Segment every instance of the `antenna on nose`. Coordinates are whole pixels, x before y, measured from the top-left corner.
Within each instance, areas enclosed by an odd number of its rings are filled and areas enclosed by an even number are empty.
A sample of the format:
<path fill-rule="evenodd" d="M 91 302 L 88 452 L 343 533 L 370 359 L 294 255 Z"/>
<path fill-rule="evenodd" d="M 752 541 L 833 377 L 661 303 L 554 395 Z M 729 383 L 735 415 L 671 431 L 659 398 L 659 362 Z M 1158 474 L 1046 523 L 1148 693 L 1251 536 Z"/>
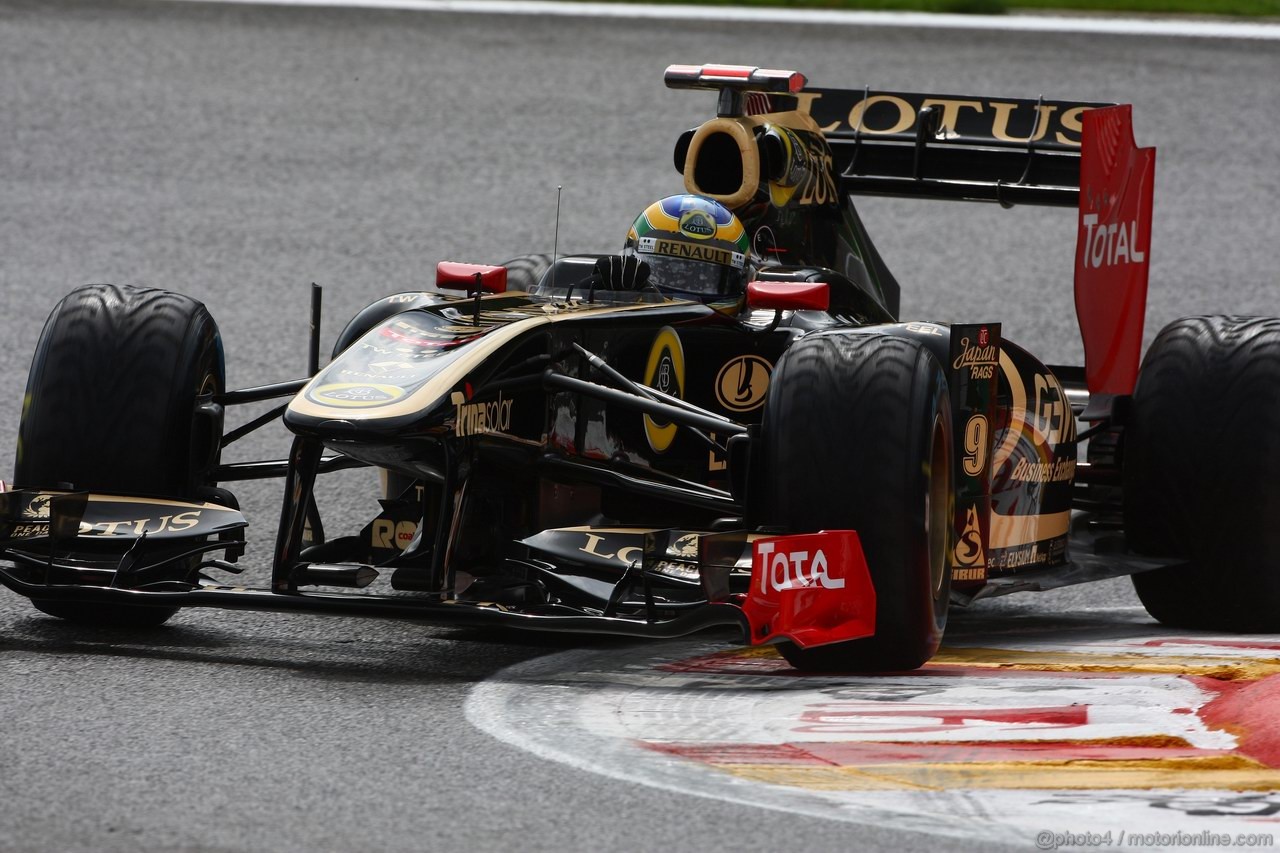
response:
<path fill-rule="evenodd" d="M 555 224 L 553 243 L 553 259 L 551 269 L 551 276 L 550 287 L 553 291 L 555 286 L 556 262 L 558 259 L 558 234 L 559 228 L 562 185 L 557 185 L 557 194 Z"/>

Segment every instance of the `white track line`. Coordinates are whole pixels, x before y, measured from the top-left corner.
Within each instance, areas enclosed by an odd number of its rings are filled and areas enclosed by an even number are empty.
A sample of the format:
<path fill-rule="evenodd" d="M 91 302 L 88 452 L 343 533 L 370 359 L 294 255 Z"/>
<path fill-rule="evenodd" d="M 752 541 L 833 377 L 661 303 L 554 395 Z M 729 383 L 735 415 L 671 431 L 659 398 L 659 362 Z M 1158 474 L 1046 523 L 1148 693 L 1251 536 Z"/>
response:
<path fill-rule="evenodd" d="M 1181 676 L 1120 667 L 1101 678 L 1052 669 L 1012 673 L 989 670 L 957 678 L 940 672 L 863 676 L 667 670 L 663 665 L 727 650 L 725 640 L 690 638 L 625 647 L 569 650 L 511 665 L 471 688 L 463 710 L 470 724 L 517 750 L 582 771 L 687 796 L 702 796 L 743 806 L 992 845 L 1003 843 L 1025 848 L 1036 832 L 1134 832 L 1144 834 L 1249 833 L 1261 828 L 1238 805 L 1262 810 L 1280 802 L 1276 790 L 1242 793 L 1210 788 L 1156 788 L 1117 780 L 1118 789 L 1069 790 L 1050 787 L 1049 776 L 1022 789 L 920 787 L 878 790 L 843 784 L 807 786 L 803 777 L 737 775 L 712 762 L 651 749 L 656 745 L 751 747 L 792 743 L 879 744 L 877 703 L 898 717 L 911 710 L 929 718 L 937 708 L 1012 709 L 1041 705 L 1077 705 L 1087 713 L 1083 721 L 1045 730 L 964 718 L 912 733 L 906 729 L 883 733 L 893 743 L 997 744 L 1029 738 L 1047 742 L 1133 737 L 1179 737 L 1206 754 L 1240 749 L 1237 735 L 1210 725 L 1195 713 L 1216 694 Z M 1152 661 L 1185 665 L 1271 660 L 1275 655 L 1262 636 L 1259 649 L 1218 646 L 1219 636 L 1203 637 L 1203 646 L 1148 647 L 1150 640 L 1188 638 L 1147 625 L 1151 633 L 1133 634 L 1134 620 L 1118 620 L 1112 625 L 1069 634 L 1043 629 L 1010 645 L 996 633 L 973 636 L 984 648 L 1096 655 L 1099 665 L 1115 656 L 1141 655 Z M 911 849 L 948 847 L 905 838 Z"/>
<path fill-rule="evenodd" d="M 777 23 L 947 29 L 978 29 L 1012 31 L 1238 39 L 1280 40 L 1280 24 L 1225 21 L 1221 19 L 1136 19 L 1108 16 L 1005 15 L 1001 16 L 778 8 L 574 2 L 551 0 L 169 0 L 173 2 L 193 2 L 322 8 L 351 8 L 453 13 L 712 21 L 716 22 Z"/>

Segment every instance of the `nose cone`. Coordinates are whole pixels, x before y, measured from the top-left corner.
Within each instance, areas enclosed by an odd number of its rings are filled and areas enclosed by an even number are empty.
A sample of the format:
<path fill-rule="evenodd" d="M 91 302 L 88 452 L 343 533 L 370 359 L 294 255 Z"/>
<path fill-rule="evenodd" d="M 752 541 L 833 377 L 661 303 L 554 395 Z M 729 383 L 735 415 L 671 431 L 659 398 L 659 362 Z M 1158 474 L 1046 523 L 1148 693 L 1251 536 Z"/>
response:
<path fill-rule="evenodd" d="M 407 421 L 418 421 L 436 409 L 447 408 L 449 391 L 463 379 L 471 361 L 467 344 L 483 338 L 486 328 L 459 324 L 449 318 L 423 311 L 410 311 L 392 317 L 369 331 L 324 368 L 289 404 L 283 420 L 293 432 L 347 439 L 371 432 L 384 433 L 390 427 L 403 427 Z"/>
<path fill-rule="evenodd" d="M 340 440 L 380 439 L 398 431 L 428 432 L 441 430 L 456 417 L 484 425 L 504 418 L 501 404 L 494 411 L 477 409 L 462 392 L 468 383 L 478 387 L 495 361 L 527 331 L 549 321 L 544 311 L 508 297 L 487 297 L 483 304 L 492 306 L 474 315 L 470 299 L 406 311 L 391 317 L 362 336 L 330 363 L 290 402 L 283 419 L 287 427 L 296 433 Z"/>

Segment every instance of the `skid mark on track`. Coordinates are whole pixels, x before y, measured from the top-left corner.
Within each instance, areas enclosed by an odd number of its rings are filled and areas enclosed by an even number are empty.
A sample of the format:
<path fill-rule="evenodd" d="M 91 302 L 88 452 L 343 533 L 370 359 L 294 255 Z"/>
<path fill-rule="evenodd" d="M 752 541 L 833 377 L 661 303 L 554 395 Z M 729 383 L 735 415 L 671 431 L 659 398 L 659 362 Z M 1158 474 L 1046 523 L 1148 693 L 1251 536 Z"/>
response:
<path fill-rule="evenodd" d="M 817 816 L 867 823 L 890 821 L 904 829 L 962 838 L 1027 843 L 1035 830 L 1273 832 L 1280 838 L 1280 728 L 1272 709 L 1280 706 L 1280 643 L 1274 638 L 1136 634 L 1121 618 L 1117 628 L 1072 633 L 1068 643 L 1048 630 L 1016 637 L 969 635 L 918 672 L 855 676 L 795 672 L 771 649 L 726 649 L 704 641 L 646 645 L 624 650 L 569 652 L 517 665 L 476 688 L 467 704 L 470 721 L 509 743 L 581 769 L 658 787 Z"/>

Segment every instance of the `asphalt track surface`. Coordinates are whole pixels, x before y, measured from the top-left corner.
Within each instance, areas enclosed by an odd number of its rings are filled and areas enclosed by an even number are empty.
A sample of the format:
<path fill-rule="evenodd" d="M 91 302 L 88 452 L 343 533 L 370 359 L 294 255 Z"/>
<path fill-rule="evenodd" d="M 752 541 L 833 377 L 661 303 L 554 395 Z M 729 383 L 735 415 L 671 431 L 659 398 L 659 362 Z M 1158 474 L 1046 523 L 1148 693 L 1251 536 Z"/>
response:
<path fill-rule="evenodd" d="M 1269 44 L 1227 40 L 533 18 L 163 4 L 0 2 L 0 447 L 13 447 L 28 363 L 46 313 L 65 291 L 92 280 L 165 286 L 203 299 L 223 328 L 230 383 L 242 387 L 301 375 L 305 365 L 307 285 L 326 286 L 326 343 L 353 312 L 379 295 L 425 286 L 438 259 L 495 260 L 552 247 L 556 185 L 564 185 L 560 249 L 607 250 L 620 245 L 631 218 L 650 201 L 680 188 L 669 154 L 676 135 L 711 114 L 713 95 L 664 90 L 660 73 L 668 62 L 740 62 L 801 69 L 818 85 L 1133 101 L 1138 144 L 1160 147 L 1147 338 L 1173 317 L 1214 311 L 1278 314 L 1276 240 L 1280 232 L 1280 143 L 1274 133 L 1280 61 Z M 137 850 L 992 849 L 992 845 L 781 813 L 607 778 L 537 757 L 475 728 L 462 711 L 472 688 L 503 668 L 571 647 L 611 648 L 610 641 L 533 640 L 370 621 L 184 611 L 164 629 L 143 635 L 84 631 L 38 615 L 19 597 L 3 594 L 0 610 L 0 850 Z M 865 204 L 868 227 L 904 286 L 903 315 L 915 319 L 1004 322 L 1004 333 L 1056 362 L 1080 359 L 1069 283 L 1075 222 L 1066 212 L 911 202 Z M 1053 626 L 1061 611 L 1096 618 L 1136 602 L 1125 581 L 1030 597 L 1013 597 L 954 616 L 965 631 L 982 622 Z M 371 476 L 340 474 L 322 505 L 333 533 L 374 510 Z M 258 550 L 249 581 L 261 580 L 280 498 L 275 483 L 241 492 Z M 243 443 L 241 459 L 279 456 L 286 436 L 270 430 Z"/>

